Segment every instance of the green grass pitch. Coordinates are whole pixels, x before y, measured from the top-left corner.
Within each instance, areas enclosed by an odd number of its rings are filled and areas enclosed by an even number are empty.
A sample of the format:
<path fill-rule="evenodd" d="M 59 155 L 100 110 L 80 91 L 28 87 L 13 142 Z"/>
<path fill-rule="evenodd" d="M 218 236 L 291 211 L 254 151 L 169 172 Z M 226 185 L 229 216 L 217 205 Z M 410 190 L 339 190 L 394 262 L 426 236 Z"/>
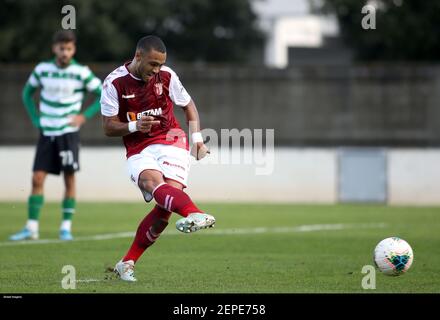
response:
<path fill-rule="evenodd" d="M 105 267 L 114 265 L 125 253 L 133 238 L 124 233 L 135 231 L 139 222 L 151 206 L 140 203 L 135 204 L 123 203 L 79 203 L 73 225 L 75 240 L 71 242 L 56 242 L 61 215 L 59 203 L 48 203 L 43 207 L 40 224 L 40 239 L 50 239 L 46 242 L 17 244 L 8 242 L 8 236 L 22 228 L 26 218 L 26 203 L 0 203 L 0 292 L 5 293 L 108 293 L 310 293 L 440 292 L 440 208 L 394 207 L 375 205 L 319 205 L 201 204 L 202 208 L 216 216 L 216 228 L 191 234 L 179 234 L 173 226 L 178 217 L 175 213 L 167 229 L 155 245 L 146 251 L 136 265 L 137 283 L 126 283 L 119 280 L 106 278 Z M 372 265 L 372 252 L 378 241 L 390 236 L 398 236 L 408 241 L 414 251 L 414 262 L 408 273 L 395 278 L 376 273 L 376 290 L 363 290 L 361 284 L 364 275 L 361 271 L 364 265 Z M 75 290 L 66 290 L 61 287 L 63 265 L 75 266 L 77 283 Z M 98 240 L 97 235 L 109 235 Z"/>

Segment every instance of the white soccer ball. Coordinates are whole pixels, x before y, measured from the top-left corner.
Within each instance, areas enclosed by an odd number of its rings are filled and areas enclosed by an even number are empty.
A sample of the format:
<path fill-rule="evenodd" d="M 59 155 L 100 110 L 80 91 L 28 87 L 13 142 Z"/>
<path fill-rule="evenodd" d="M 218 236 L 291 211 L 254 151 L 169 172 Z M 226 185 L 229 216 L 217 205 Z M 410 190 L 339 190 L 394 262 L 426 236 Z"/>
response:
<path fill-rule="evenodd" d="M 374 251 L 374 261 L 376 265 L 380 271 L 387 275 L 391 275 L 396 276 L 406 272 L 412 264 L 414 255 L 411 246 L 404 240 L 397 237 L 391 237 L 383 240 L 379 242 Z"/>

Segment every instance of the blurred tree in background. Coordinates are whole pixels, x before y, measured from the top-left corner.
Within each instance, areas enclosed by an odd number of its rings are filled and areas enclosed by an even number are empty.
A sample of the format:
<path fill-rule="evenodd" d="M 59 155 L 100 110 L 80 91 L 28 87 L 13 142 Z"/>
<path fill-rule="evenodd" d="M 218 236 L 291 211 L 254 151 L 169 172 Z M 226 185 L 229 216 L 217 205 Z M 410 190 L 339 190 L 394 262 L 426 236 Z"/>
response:
<path fill-rule="evenodd" d="M 73 5 L 76 10 L 76 30 L 79 48 L 77 58 L 83 61 L 118 61 L 129 58 L 133 55 L 136 42 L 141 37 L 148 34 L 155 34 L 163 38 L 172 57 L 177 60 L 186 61 L 227 62 L 242 62 L 248 58 L 249 51 L 262 45 L 262 35 L 256 26 L 256 16 L 252 11 L 248 0 L 124 0 L 73 0 L 65 1 L 43 0 L 1 0 L 0 5 L 0 62 L 33 62 L 51 57 L 50 44 L 54 31 L 60 29 L 63 16 L 60 9 L 65 5 Z"/>
<path fill-rule="evenodd" d="M 416 61 L 438 61 L 440 54 L 440 1 L 404 0 L 324 0 L 324 6 L 320 6 L 324 12 L 336 14 L 340 24 L 341 33 L 345 42 L 355 50 L 356 57 L 360 60 L 383 60 Z M 376 14 L 376 29 L 365 30 L 361 27 L 361 22 L 365 15 L 361 13 L 362 7 L 367 4 L 373 4 L 377 7 Z M 311 0 L 315 5 L 321 1 Z"/>

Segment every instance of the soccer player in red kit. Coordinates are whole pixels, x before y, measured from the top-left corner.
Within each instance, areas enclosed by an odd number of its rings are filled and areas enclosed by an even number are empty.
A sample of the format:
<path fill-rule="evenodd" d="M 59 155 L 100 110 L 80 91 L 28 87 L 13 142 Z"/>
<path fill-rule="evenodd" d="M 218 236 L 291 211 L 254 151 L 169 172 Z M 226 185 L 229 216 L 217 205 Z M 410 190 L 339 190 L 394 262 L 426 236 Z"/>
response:
<path fill-rule="evenodd" d="M 191 154 L 199 160 L 209 152 L 203 141 L 200 131 L 200 123 L 196 106 L 173 70 L 164 65 L 166 60 L 166 48 L 161 39 L 155 36 L 145 36 L 138 41 L 134 58 L 109 74 L 104 82 L 101 98 L 101 109 L 104 131 L 107 136 L 122 136 L 126 149 L 127 162 L 131 180 L 139 187 L 146 202 L 156 201 L 155 207 L 140 223 L 133 242 L 125 256 L 116 264 L 114 271 L 122 280 L 135 281 L 134 272 L 134 265 L 145 250 L 155 242 L 167 225 L 172 211 L 182 216 L 176 223 L 176 227 L 180 232 L 188 233 L 214 226 L 215 222 L 214 217 L 201 211 L 183 190 L 186 186 Z M 182 107 L 191 133 L 191 150 L 185 133 L 177 122 L 173 112 L 173 104 Z"/>

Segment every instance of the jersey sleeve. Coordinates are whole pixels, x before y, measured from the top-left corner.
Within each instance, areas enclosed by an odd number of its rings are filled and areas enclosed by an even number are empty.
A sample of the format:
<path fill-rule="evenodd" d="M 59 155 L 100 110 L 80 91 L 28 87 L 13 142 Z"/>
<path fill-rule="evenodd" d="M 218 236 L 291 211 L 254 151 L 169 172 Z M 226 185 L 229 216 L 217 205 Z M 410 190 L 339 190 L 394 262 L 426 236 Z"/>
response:
<path fill-rule="evenodd" d="M 37 65 L 32 72 L 27 81 L 28 82 L 26 83 L 35 88 L 39 87 L 41 85 L 40 78 L 40 70 L 39 65 Z"/>
<path fill-rule="evenodd" d="M 177 105 L 183 107 L 187 106 L 191 100 L 190 96 L 182 84 L 179 78 L 175 72 L 171 70 L 171 76 L 169 88 L 169 94 L 172 101 Z"/>
<path fill-rule="evenodd" d="M 104 83 L 101 95 L 100 104 L 101 102 L 101 114 L 108 117 L 117 115 L 119 112 L 119 104 L 117 91 L 115 87 L 110 81 L 106 80 Z"/>
<path fill-rule="evenodd" d="M 95 76 L 89 67 L 84 67 L 84 71 L 83 71 L 82 75 L 84 86 L 88 92 L 92 92 L 95 91 L 101 87 L 101 80 Z"/>

